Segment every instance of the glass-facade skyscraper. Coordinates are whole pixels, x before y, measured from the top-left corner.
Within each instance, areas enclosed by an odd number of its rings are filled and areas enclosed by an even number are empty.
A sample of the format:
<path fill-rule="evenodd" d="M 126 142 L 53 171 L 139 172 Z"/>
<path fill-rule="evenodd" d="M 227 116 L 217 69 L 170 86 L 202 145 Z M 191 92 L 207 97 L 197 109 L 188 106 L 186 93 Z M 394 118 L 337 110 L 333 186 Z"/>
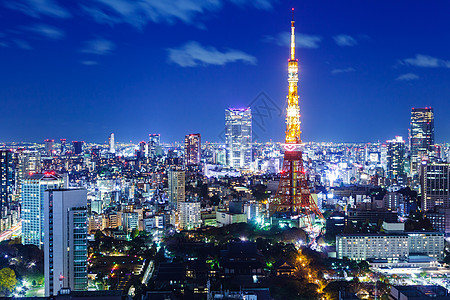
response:
<path fill-rule="evenodd" d="M 450 163 L 428 163 L 427 161 L 423 161 L 420 165 L 420 174 L 422 202 L 422 211 L 426 212 L 436 206 L 440 206 L 444 208 L 450 208 Z"/>
<path fill-rule="evenodd" d="M 238 109 L 230 108 L 225 110 L 226 128 L 225 127 L 226 143 L 226 161 L 228 166 L 239 169 L 248 169 L 252 161 L 252 116 L 250 108 Z"/>
<path fill-rule="evenodd" d="M 14 165 L 13 161 L 12 152 L 8 150 L 0 150 L 0 180 L 1 184 L 0 201 L 0 230 L 2 231 L 10 227 L 10 223 L 7 218 L 9 212 L 13 194 L 14 178 Z"/>
<path fill-rule="evenodd" d="M 45 297 L 56 296 L 61 289 L 68 289 L 76 291 L 82 291 L 87 289 L 87 191 L 84 189 L 53 189 L 45 192 L 44 201 L 44 242 L 44 259 Z"/>
<path fill-rule="evenodd" d="M 63 178 L 53 172 L 48 172 L 44 173 L 36 173 L 30 175 L 22 181 L 22 244 L 31 244 L 42 248 L 43 244 L 44 220 L 44 192 L 49 189 L 55 189 L 63 187 L 64 183 Z"/>
<path fill-rule="evenodd" d="M 434 144 L 434 115 L 433 108 L 429 107 L 423 108 L 412 108 L 411 112 L 410 137 L 411 163 L 411 170 L 413 173 L 417 173 L 422 158 L 427 158 L 429 152 Z"/>
<path fill-rule="evenodd" d="M 185 136 L 185 157 L 186 165 L 196 165 L 200 164 L 201 160 L 201 138 L 200 134 L 190 134 Z"/>
<path fill-rule="evenodd" d="M 395 180 L 401 185 L 406 184 L 406 174 L 404 166 L 405 160 L 405 149 L 406 151 L 405 143 L 402 137 L 398 136 L 395 139 L 387 141 L 387 153 L 386 157 L 387 161 L 387 178 Z"/>

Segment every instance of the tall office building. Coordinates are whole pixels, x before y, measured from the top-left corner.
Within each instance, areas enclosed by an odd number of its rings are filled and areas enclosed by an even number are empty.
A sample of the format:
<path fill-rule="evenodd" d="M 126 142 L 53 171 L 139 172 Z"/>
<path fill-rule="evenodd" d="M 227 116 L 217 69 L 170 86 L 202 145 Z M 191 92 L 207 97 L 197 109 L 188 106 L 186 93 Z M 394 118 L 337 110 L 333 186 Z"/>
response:
<path fill-rule="evenodd" d="M 83 146 L 84 142 L 82 141 L 74 141 L 72 142 L 74 150 L 74 154 L 78 155 L 82 153 L 83 149 Z"/>
<path fill-rule="evenodd" d="M 185 159 L 186 165 L 197 165 L 201 163 L 201 138 L 200 134 L 190 134 L 185 136 Z"/>
<path fill-rule="evenodd" d="M 158 156 L 158 155 L 162 155 L 162 149 L 160 143 L 160 134 L 149 134 L 149 141 L 148 146 L 149 156 L 152 158 L 154 158 Z"/>
<path fill-rule="evenodd" d="M 45 145 L 45 152 L 47 155 L 51 155 L 53 150 L 54 142 L 54 140 L 52 139 L 47 139 L 44 141 Z"/>
<path fill-rule="evenodd" d="M 141 141 L 139 144 L 139 150 L 137 152 L 137 157 L 140 158 L 145 158 L 149 156 L 148 153 L 149 153 L 148 146 L 149 146 L 145 141 Z"/>
<path fill-rule="evenodd" d="M 420 163 L 423 158 L 427 158 L 429 151 L 432 151 L 432 147 L 434 144 L 434 113 L 432 107 L 428 107 L 424 108 L 412 108 L 411 114 L 410 135 L 411 164 L 411 171 L 416 174 L 420 168 Z"/>
<path fill-rule="evenodd" d="M 401 185 L 406 184 L 406 175 L 404 166 L 405 160 L 405 143 L 402 137 L 396 135 L 395 139 L 387 141 L 387 153 L 386 157 L 387 161 L 387 178 L 395 180 Z"/>
<path fill-rule="evenodd" d="M 226 157 L 227 165 L 236 168 L 249 168 L 252 161 L 252 116 L 250 108 L 240 109 L 229 108 L 225 110 L 226 126 L 225 132 L 226 138 Z"/>
<path fill-rule="evenodd" d="M 47 172 L 45 173 L 37 173 L 27 176 L 22 182 L 22 244 L 31 244 L 42 248 L 43 243 L 44 221 L 44 192 L 49 189 L 56 189 L 64 187 L 64 179 L 53 172 Z"/>
<path fill-rule="evenodd" d="M 22 149 L 16 152 L 17 158 L 15 169 L 16 175 L 16 190 L 19 195 L 22 195 L 21 190 L 22 192 L 22 184 L 23 180 L 33 173 L 37 173 L 41 172 L 41 157 L 40 152 L 36 151 L 26 151 Z"/>
<path fill-rule="evenodd" d="M 56 296 L 61 289 L 69 289 L 75 291 L 87 290 L 87 191 L 84 189 L 57 189 L 45 191 L 44 204 L 44 265 L 45 287 L 45 297 Z"/>
<path fill-rule="evenodd" d="M 111 133 L 109 136 L 109 153 L 115 153 L 115 138 L 114 133 Z"/>
<path fill-rule="evenodd" d="M 8 150 L 0 150 L 0 181 L 1 185 L 0 202 L 0 230 L 2 231 L 10 227 L 10 222 L 6 218 L 9 213 L 12 200 L 14 184 L 14 166 L 13 161 L 12 152 Z"/>
<path fill-rule="evenodd" d="M 67 148 L 66 139 L 61 139 L 60 142 L 60 153 L 61 155 L 65 155 L 67 151 Z"/>
<path fill-rule="evenodd" d="M 168 191 L 169 201 L 172 207 L 173 208 L 178 209 L 180 203 L 185 201 L 185 171 L 171 169 L 168 173 Z"/>
<path fill-rule="evenodd" d="M 421 162 L 420 177 L 422 201 L 422 211 L 427 211 L 432 209 L 438 205 L 444 208 L 450 208 L 450 163 L 430 163 L 426 161 Z"/>

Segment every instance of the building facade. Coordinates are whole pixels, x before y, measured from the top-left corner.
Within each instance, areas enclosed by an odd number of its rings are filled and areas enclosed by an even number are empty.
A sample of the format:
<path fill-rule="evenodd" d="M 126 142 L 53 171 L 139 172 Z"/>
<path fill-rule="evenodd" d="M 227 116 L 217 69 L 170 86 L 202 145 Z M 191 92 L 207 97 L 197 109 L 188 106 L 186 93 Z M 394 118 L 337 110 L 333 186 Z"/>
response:
<path fill-rule="evenodd" d="M 370 259 L 381 259 L 390 262 L 395 262 L 401 260 L 406 260 L 411 255 L 425 255 L 442 261 L 444 253 L 444 234 L 440 232 L 401 232 L 403 233 L 381 234 L 342 234 L 336 236 L 336 257 L 339 259 L 347 258 L 358 261 Z"/>
<path fill-rule="evenodd" d="M 178 209 L 180 203 L 185 201 L 185 171 L 179 170 L 175 170 L 171 169 L 168 173 L 168 197 L 172 208 Z"/>
<path fill-rule="evenodd" d="M 0 181 L 1 185 L 0 190 L 0 231 L 7 229 L 11 226 L 11 221 L 7 219 L 10 212 L 12 201 L 14 186 L 14 166 L 12 152 L 8 150 L 0 150 Z"/>
<path fill-rule="evenodd" d="M 190 134 L 185 136 L 185 161 L 186 165 L 199 165 L 201 162 L 201 138 L 200 134 Z"/>
<path fill-rule="evenodd" d="M 64 181 L 62 177 L 52 172 L 47 172 L 45 173 L 38 173 L 30 175 L 22 181 L 22 244 L 31 244 L 42 248 L 44 241 L 43 237 L 44 231 L 44 194 L 45 190 L 62 188 L 64 185 Z"/>
<path fill-rule="evenodd" d="M 336 236 L 336 257 L 339 259 L 347 258 L 358 261 L 370 259 L 382 259 L 394 261 L 403 260 L 407 259 L 409 255 L 408 235 L 404 234 L 391 235 L 381 234 L 346 234 Z"/>
<path fill-rule="evenodd" d="M 201 202 L 182 202 L 179 206 L 179 212 L 178 210 L 179 220 L 179 228 L 185 230 L 192 230 L 200 227 L 201 226 L 200 203 Z"/>
<path fill-rule="evenodd" d="M 87 193 L 86 189 L 54 189 L 45 192 L 44 209 L 44 229 L 44 265 L 45 287 L 45 297 L 56 296 L 61 289 L 69 289 L 75 291 L 82 291 L 87 289 Z"/>
<path fill-rule="evenodd" d="M 423 108 L 412 108 L 411 112 L 410 139 L 411 161 L 411 171 L 416 174 L 419 170 L 421 160 L 428 157 L 428 154 L 434 144 L 434 115 L 433 108 L 429 107 Z"/>
<path fill-rule="evenodd" d="M 109 145 L 109 153 L 114 154 L 115 152 L 115 137 L 114 133 L 111 133 L 109 136 L 109 141 L 108 139 Z"/>
<path fill-rule="evenodd" d="M 226 124 L 225 134 L 226 136 L 226 159 L 227 165 L 234 168 L 243 169 L 249 168 L 252 161 L 252 116 L 250 108 L 240 109 L 229 108 L 225 110 Z"/>
<path fill-rule="evenodd" d="M 427 211 L 432 209 L 436 206 L 440 206 L 446 208 L 450 208 L 450 163 L 429 163 L 424 160 L 421 164 L 420 173 L 420 177 L 422 201 L 422 210 Z"/>
<path fill-rule="evenodd" d="M 386 157 L 387 163 L 387 176 L 389 179 L 397 181 L 398 184 L 402 185 L 406 184 L 406 174 L 404 166 L 405 162 L 405 149 L 406 151 L 405 143 L 402 137 L 398 136 L 395 139 L 387 141 L 387 153 Z"/>

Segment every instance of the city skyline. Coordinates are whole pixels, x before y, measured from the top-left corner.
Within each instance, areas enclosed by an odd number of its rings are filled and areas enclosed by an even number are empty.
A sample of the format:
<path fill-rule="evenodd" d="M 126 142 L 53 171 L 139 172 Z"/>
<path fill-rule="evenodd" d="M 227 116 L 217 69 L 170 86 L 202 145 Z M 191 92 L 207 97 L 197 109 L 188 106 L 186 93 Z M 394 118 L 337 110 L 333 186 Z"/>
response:
<path fill-rule="evenodd" d="M 1 61 L 4 70 L 0 88 L 0 98 L 13 113 L 7 114 L 0 124 L 9 129 L 0 136 L 2 142 L 21 141 L 40 142 L 47 138 L 104 142 L 113 131 L 118 142 L 146 140 L 148 133 L 159 132 L 165 142 L 182 141 L 185 134 L 200 132 L 206 141 L 219 142 L 224 126 L 224 109 L 231 107 L 246 107 L 263 91 L 281 111 L 285 106 L 286 85 L 285 81 L 287 48 L 286 38 L 290 7 L 295 7 L 298 33 L 299 81 L 300 106 L 304 141 L 366 142 L 385 141 L 399 135 L 406 139 L 411 107 L 433 107 L 435 111 L 436 143 L 450 140 L 450 125 L 444 124 L 444 115 L 450 108 L 447 100 L 450 90 L 446 84 L 448 76 L 450 41 L 433 33 L 436 28 L 444 28 L 449 25 L 445 14 L 450 4 L 439 0 L 431 6 L 423 2 L 340 3 L 295 3 L 291 1 L 219 1 L 207 3 L 182 0 L 179 8 L 159 6 L 150 0 L 130 4 L 120 1 L 81 3 L 68 5 L 60 1 L 41 1 L 26 0 L 2 2 Z M 269 119 L 256 141 L 283 141 L 284 118 L 282 113 Z"/>

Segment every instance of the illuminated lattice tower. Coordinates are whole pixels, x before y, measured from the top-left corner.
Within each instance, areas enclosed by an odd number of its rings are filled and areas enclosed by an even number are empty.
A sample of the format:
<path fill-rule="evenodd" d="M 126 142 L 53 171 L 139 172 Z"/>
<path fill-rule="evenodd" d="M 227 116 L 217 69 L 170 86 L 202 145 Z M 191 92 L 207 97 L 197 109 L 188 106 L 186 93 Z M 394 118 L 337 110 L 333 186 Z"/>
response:
<path fill-rule="evenodd" d="M 295 32 L 294 21 L 292 18 L 291 26 L 290 58 L 288 62 L 288 72 L 289 92 L 287 97 L 286 126 L 286 133 L 285 144 L 283 144 L 284 152 L 284 161 L 280 181 L 275 199 L 271 203 L 271 212 L 287 212 L 293 215 L 299 216 L 304 215 L 308 226 L 312 225 L 311 215 L 314 214 L 322 218 L 323 217 L 317 205 L 311 197 L 307 176 L 303 166 L 301 133 L 300 126 L 300 114 L 298 102 L 298 59 L 295 58 Z"/>

